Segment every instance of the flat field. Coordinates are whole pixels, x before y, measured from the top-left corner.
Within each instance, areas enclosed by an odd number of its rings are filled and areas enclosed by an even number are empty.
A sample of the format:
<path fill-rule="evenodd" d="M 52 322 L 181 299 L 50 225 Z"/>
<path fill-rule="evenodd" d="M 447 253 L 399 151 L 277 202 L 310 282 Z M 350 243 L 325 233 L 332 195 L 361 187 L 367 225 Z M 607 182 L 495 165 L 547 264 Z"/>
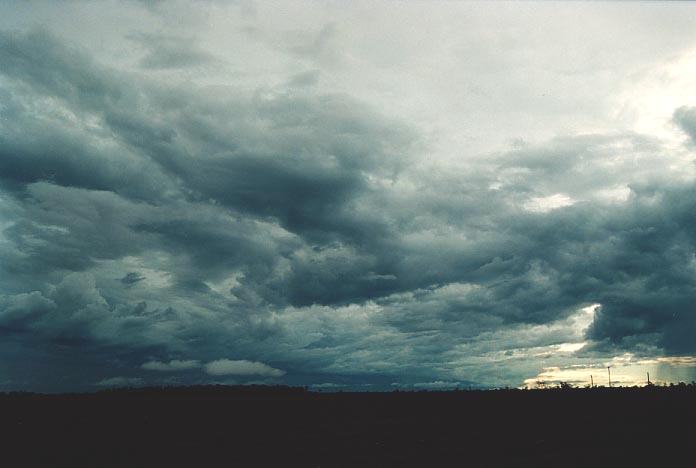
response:
<path fill-rule="evenodd" d="M 696 439 L 696 388 L 690 386 L 666 388 L 466 391 L 445 392 L 343 393 L 314 393 L 292 388 L 249 388 L 211 387 L 123 390 L 91 394 L 57 395 L 8 394 L 0 396 L 0 429 L 1 465 L 10 468 L 29 466 L 52 468 L 107 467 L 139 468 L 162 467 L 370 467 L 645 466 L 694 466 Z"/>

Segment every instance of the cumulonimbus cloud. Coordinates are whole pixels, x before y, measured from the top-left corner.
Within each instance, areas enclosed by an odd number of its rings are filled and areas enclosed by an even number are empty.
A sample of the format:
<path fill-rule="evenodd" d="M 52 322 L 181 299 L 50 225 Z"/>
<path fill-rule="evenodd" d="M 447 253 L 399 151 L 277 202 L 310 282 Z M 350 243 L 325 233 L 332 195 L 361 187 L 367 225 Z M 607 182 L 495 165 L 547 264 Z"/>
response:
<path fill-rule="evenodd" d="M 693 315 L 696 190 L 692 171 L 693 145 L 664 144 L 658 136 L 621 130 L 531 138 L 478 157 L 464 157 L 469 148 L 452 147 L 453 161 L 431 159 L 433 134 L 378 103 L 359 99 L 347 88 L 331 89 L 331 73 L 358 56 L 344 55 L 325 69 L 322 50 L 340 52 L 347 24 L 326 29 L 319 49 L 301 47 L 283 59 L 295 60 L 291 75 L 249 85 L 237 72 L 199 83 L 190 73 L 202 67 L 222 67 L 203 40 L 188 45 L 168 34 L 133 56 L 131 69 L 106 55 L 75 45 L 48 30 L 0 30 L 0 338 L 0 356 L 8 356 L 8 375 L 29 375 L 45 387 L 70 380 L 90 386 L 104 375 L 104 363 L 117 363 L 108 375 L 120 375 L 124 366 L 154 378 L 179 378 L 192 383 L 218 375 L 282 378 L 295 382 L 417 382 L 517 383 L 539 371 L 533 357 L 520 351 L 582 342 L 584 356 L 631 352 L 644 356 L 696 354 L 696 320 Z M 682 107 L 673 114 L 675 126 L 693 138 L 696 132 L 694 107 Z M 572 324 L 574 314 L 591 304 L 598 304 L 590 326 L 579 331 Z M 504 111 L 491 128 L 511 128 L 512 113 Z M 238 356 L 280 364 L 224 359 L 220 356 Z M 58 380 L 50 372 L 65 372 L 71 379 Z M 312 72 L 298 75 L 311 57 Z M 133 40 L 113 47 L 126 53 Z M 298 38 L 311 44 L 316 33 Z"/>

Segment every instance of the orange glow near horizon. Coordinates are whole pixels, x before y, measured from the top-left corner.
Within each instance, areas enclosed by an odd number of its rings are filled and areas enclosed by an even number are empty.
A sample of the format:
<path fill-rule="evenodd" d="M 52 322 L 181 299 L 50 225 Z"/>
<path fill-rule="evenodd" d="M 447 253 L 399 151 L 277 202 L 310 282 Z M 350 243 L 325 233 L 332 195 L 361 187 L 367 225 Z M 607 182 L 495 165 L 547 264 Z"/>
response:
<path fill-rule="evenodd" d="M 562 382 L 581 387 L 589 386 L 593 380 L 595 386 L 609 386 L 607 366 L 611 368 L 611 380 L 612 386 L 646 386 L 649 372 L 651 383 L 659 385 L 683 382 L 690 382 L 696 379 L 696 356 L 674 356 L 658 357 L 647 359 L 636 359 L 632 353 L 626 353 L 615 357 L 610 361 L 602 363 L 544 367 L 535 377 L 525 379 L 522 387 L 531 388 L 539 388 L 556 386 Z"/>

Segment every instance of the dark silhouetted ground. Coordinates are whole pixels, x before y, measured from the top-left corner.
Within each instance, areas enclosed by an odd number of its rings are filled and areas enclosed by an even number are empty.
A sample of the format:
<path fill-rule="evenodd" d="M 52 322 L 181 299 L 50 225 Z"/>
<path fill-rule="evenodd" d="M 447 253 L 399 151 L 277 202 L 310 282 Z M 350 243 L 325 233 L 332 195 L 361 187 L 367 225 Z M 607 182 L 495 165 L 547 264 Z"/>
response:
<path fill-rule="evenodd" d="M 11 468 L 29 466 L 52 468 L 147 467 L 380 467 L 635 466 L 696 466 L 696 388 L 688 386 L 670 388 L 565 390 L 391 393 L 310 393 L 299 389 L 258 387 L 254 388 L 208 387 L 119 391 L 77 395 L 0 395 L 0 466 Z"/>

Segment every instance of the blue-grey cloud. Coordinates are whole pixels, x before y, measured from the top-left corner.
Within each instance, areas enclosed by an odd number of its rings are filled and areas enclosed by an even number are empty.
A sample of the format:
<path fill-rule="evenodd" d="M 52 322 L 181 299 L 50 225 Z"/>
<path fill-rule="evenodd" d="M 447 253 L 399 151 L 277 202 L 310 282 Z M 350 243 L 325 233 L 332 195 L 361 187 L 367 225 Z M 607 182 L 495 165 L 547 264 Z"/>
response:
<path fill-rule="evenodd" d="M 145 51 L 144 55 L 139 61 L 140 66 L 147 69 L 162 69 L 166 70 L 197 67 L 216 63 L 218 61 L 215 56 L 207 52 L 196 43 L 195 39 L 191 38 L 166 35 L 151 34 L 141 33 L 141 34 L 130 35 L 130 39 L 141 46 Z"/>
<path fill-rule="evenodd" d="M 0 332 L 5 338 L 0 353 L 26 364 L 9 366 L 7 378 L 38 389 L 165 382 L 164 373 L 182 383 L 203 383 L 218 375 L 248 381 L 261 377 L 299 384 L 421 388 L 516 383 L 537 372 L 528 361 L 531 351 L 586 340 L 585 357 L 617 352 L 694 354 L 696 319 L 689 309 L 694 299 L 695 185 L 666 168 L 665 152 L 675 150 L 653 137 L 627 131 L 561 136 L 453 164 L 429 164 L 428 139 L 414 126 L 345 93 L 320 90 L 317 72 L 291 72 L 275 87 L 251 88 L 158 81 L 151 70 L 215 66 L 210 54 L 172 36 L 130 36 L 149 43 L 140 68 L 126 72 L 44 30 L 0 32 L 0 227 Z M 338 29 L 331 26 L 281 49 L 317 63 L 329 60 Z M 684 106 L 673 119 L 693 139 L 693 110 Z M 580 309 L 599 303 L 590 327 L 579 329 L 574 322 Z M 69 377 L 58 384 L 49 364 Z"/>

